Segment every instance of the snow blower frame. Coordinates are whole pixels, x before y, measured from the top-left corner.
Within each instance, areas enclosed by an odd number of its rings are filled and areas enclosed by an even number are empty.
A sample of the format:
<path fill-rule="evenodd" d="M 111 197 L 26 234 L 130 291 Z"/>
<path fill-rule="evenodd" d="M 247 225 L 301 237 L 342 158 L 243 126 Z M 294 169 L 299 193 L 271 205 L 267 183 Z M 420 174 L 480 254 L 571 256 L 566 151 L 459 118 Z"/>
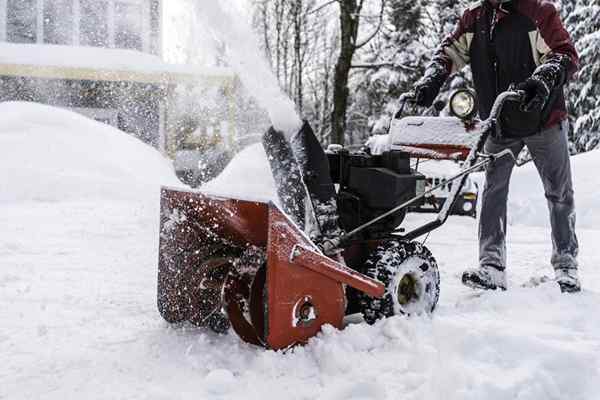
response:
<path fill-rule="evenodd" d="M 509 150 L 493 155 L 481 153 L 487 136 L 502 134 L 496 121 L 505 101 L 522 99 L 522 93 L 510 91 L 499 95 L 488 120 L 481 122 L 461 121 L 463 142 L 427 142 L 423 126 L 442 122 L 457 125 L 458 118 L 412 117 L 394 120 L 390 130 L 391 150 L 378 157 L 362 151 L 352 152 L 340 148 L 325 153 L 307 122 L 290 141 L 272 127 L 264 136 L 263 143 L 269 159 L 279 198 L 279 203 L 217 197 L 197 192 L 162 188 L 161 197 L 160 240 L 158 278 L 158 309 L 163 318 L 170 323 L 188 322 L 224 333 L 232 327 L 244 341 L 273 349 L 282 349 L 305 342 L 318 333 L 325 323 L 341 329 L 345 315 L 361 312 L 368 323 L 394 315 L 433 312 L 439 298 L 439 271 L 435 260 L 428 249 L 413 240 L 438 228 L 447 220 L 450 209 L 468 175 L 501 157 L 514 156 Z M 457 181 L 436 219 L 409 232 L 400 229 L 407 207 L 416 204 L 437 187 L 426 192 L 421 189 L 424 177 L 410 168 L 410 159 L 414 158 L 465 159 L 461 172 L 447 181 Z M 406 140 L 404 132 L 418 131 L 420 142 Z M 407 101 L 411 96 L 404 96 L 400 102 Z"/>

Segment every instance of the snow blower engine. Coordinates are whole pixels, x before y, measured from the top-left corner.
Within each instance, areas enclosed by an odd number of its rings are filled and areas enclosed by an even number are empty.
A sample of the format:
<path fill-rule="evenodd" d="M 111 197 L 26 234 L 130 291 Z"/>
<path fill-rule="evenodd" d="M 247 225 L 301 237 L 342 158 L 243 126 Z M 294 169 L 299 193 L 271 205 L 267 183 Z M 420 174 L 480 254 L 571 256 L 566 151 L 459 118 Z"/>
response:
<path fill-rule="evenodd" d="M 365 149 L 350 150 L 337 146 L 325 152 L 307 122 L 289 141 L 283 133 L 271 128 L 262 139 L 271 167 L 279 199 L 278 203 L 218 197 L 197 192 L 163 188 L 161 196 L 160 242 L 158 280 L 158 310 L 169 323 L 187 322 L 225 333 L 231 326 L 244 341 L 273 349 L 282 349 L 306 342 L 327 323 L 342 329 L 345 315 L 361 313 L 368 324 L 389 316 L 432 313 L 439 298 L 439 270 L 431 252 L 416 239 L 443 225 L 468 175 L 500 157 L 511 156 L 510 150 L 495 154 L 483 154 L 483 145 L 488 136 L 502 134 L 497 119 L 506 100 L 520 100 L 522 93 L 509 91 L 499 95 L 488 121 L 473 120 L 474 99 L 470 92 L 460 91 L 451 98 L 454 117 L 417 117 L 395 118 L 391 125 L 385 152 L 375 156 Z M 454 182 L 448 199 L 434 220 L 407 232 L 402 227 L 407 208 L 417 204 L 438 187 L 425 191 L 425 178 L 411 168 L 411 159 L 464 159 L 462 171 L 448 180 Z M 407 95 L 399 100 L 404 105 L 411 97 Z"/>

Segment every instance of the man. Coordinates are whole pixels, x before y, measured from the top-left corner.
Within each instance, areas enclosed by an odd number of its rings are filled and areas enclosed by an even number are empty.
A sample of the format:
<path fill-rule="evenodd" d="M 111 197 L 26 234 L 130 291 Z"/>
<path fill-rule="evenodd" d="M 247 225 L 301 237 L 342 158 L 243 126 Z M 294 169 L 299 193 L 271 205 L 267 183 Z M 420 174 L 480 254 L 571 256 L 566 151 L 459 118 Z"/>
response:
<path fill-rule="evenodd" d="M 555 7 L 546 0 L 483 0 L 474 4 L 465 11 L 453 34 L 446 38 L 432 60 L 424 77 L 415 84 L 415 100 L 419 106 L 430 106 L 449 75 L 467 64 L 471 65 L 474 83 L 478 96 L 479 117 L 488 118 L 494 99 L 513 84 L 527 94 L 522 104 L 508 103 L 499 122 L 504 134 L 511 139 L 490 137 L 485 146 L 486 153 L 496 153 L 509 147 L 516 156 L 527 144 L 543 183 L 550 213 L 553 250 L 551 261 L 560 288 L 564 293 L 581 291 L 577 271 L 578 242 L 575 232 L 575 210 L 567 138 L 566 109 L 563 86 L 578 68 L 578 55 Z M 480 268 L 464 271 L 462 282 L 471 288 L 506 289 L 506 213 L 509 182 L 515 160 L 504 158 L 488 167 L 479 226 Z"/>

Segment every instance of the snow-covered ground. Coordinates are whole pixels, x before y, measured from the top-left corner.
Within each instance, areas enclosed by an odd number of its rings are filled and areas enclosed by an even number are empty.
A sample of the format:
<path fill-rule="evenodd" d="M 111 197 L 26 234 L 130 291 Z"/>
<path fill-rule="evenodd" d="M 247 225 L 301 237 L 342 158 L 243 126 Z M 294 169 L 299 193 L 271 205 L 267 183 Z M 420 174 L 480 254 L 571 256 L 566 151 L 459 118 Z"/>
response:
<path fill-rule="evenodd" d="M 176 185 L 170 165 L 157 152 L 113 129 L 63 111 L 33 105 L 5 104 L 0 106 L 0 254 L 0 399 L 462 399 L 548 399 L 591 400 L 600 398 L 600 229 L 584 220 L 580 232 L 583 293 L 563 296 L 553 282 L 539 283 L 551 275 L 549 234 L 543 223 L 547 211 L 531 167 L 516 172 L 512 195 L 512 223 L 509 234 L 510 290 L 503 293 L 481 293 L 464 288 L 459 281 L 461 270 L 476 263 L 476 222 L 469 218 L 452 218 L 446 226 L 432 234 L 428 242 L 441 267 L 442 289 L 439 307 L 433 317 L 387 319 L 372 326 L 352 322 L 343 332 L 327 328 L 307 345 L 284 354 L 244 345 L 235 335 L 219 336 L 198 328 L 170 326 L 161 320 L 155 305 L 158 236 L 159 184 Z M 600 188 L 600 151 L 573 158 L 578 193 L 582 193 L 579 214 L 592 220 L 600 215 L 591 195 Z M 421 222 L 429 216 L 411 216 L 411 223 Z M 247 179 L 262 179 L 257 169 Z M 517 214 L 522 206 L 528 213 Z"/>

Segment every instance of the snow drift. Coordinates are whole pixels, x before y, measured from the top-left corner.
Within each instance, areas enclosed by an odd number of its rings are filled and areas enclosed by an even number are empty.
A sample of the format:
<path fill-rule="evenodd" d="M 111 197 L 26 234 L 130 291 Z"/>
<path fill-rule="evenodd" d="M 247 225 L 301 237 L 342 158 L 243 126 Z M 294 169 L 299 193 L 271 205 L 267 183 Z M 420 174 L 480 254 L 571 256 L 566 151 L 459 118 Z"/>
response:
<path fill-rule="evenodd" d="M 511 183 L 509 198 L 509 221 L 511 225 L 517 224 L 533 226 L 549 227 L 549 217 L 543 187 L 538 173 L 533 163 L 529 163 L 525 166 L 515 170 Z M 600 151 L 596 150 L 571 157 L 571 161 L 574 184 L 577 219 L 577 226 L 585 228 L 597 228 L 600 224 L 600 219 L 598 193 L 600 186 Z"/>
<path fill-rule="evenodd" d="M 158 193 L 160 184 L 181 185 L 175 176 L 171 163 L 156 150 L 137 139 L 121 131 L 66 110 L 33 103 L 6 102 L 0 104 L 0 171 L 0 202 L 39 201 L 60 201 L 90 198 L 130 198 L 138 196 L 137 191 Z"/>
<path fill-rule="evenodd" d="M 201 191 L 207 194 L 248 200 L 267 201 L 278 201 L 276 191 L 275 184 L 263 145 L 259 143 L 250 146 L 243 150 L 234 158 L 220 175 L 200 188 Z"/>

